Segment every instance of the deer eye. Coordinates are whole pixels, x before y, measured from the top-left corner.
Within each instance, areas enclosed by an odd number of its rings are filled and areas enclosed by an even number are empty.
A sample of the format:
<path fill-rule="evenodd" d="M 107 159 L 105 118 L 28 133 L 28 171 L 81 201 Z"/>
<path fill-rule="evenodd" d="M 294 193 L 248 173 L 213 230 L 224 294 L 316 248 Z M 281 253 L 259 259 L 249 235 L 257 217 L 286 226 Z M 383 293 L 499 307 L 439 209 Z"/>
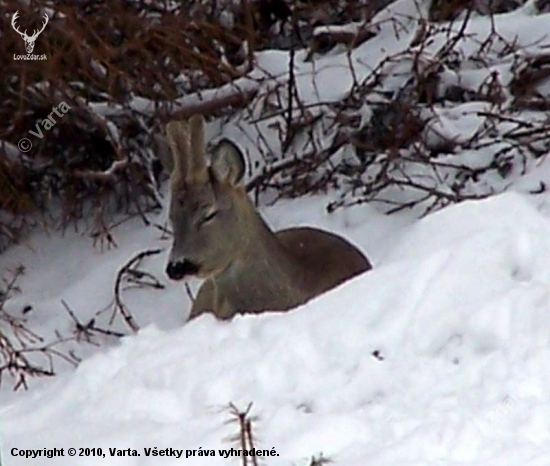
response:
<path fill-rule="evenodd" d="M 218 213 L 218 211 L 216 210 L 211 210 L 213 211 L 209 211 L 202 219 L 200 223 L 203 224 L 207 223 L 214 219 L 214 218 Z"/>

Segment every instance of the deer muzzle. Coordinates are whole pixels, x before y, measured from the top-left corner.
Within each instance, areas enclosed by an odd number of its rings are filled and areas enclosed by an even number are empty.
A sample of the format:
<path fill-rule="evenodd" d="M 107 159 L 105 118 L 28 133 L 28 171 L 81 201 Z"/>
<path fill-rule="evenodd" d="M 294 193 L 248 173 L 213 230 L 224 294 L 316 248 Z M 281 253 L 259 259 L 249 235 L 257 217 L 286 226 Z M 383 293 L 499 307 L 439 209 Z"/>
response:
<path fill-rule="evenodd" d="M 197 275 L 199 271 L 199 266 L 196 264 L 186 259 L 182 261 L 169 262 L 166 268 L 166 273 L 169 278 L 173 280 L 181 280 L 187 276 Z"/>

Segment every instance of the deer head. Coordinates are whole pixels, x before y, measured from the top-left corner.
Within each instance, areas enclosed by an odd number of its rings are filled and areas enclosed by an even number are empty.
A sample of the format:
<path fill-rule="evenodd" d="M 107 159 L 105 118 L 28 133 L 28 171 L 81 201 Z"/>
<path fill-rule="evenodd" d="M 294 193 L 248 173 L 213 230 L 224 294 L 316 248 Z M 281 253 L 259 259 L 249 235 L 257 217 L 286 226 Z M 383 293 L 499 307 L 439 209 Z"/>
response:
<path fill-rule="evenodd" d="M 172 160 L 164 163 L 171 171 L 171 201 L 169 214 L 174 236 L 166 272 L 171 279 L 180 280 L 190 275 L 205 278 L 216 274 L 227 268 L 246 244 L 248 200 L 245 190 L 241 183 L 245 168 L 245 163 L 241 152 L 231 141 L 222 140 L 211 152 L 211 164 L 207 165 L 204 128 L 205 124 L 203 116 L 192 116 L 189 121 L 171 121 L 166 128 L 168 142 L 171 150 Z"/>
<path fill-rule="evenodd" d="M 32 53 L 34 48 L 35 42 L 38 36 L 45 28 L 47 24 L 49 19 L 47 14 L 44 15 L 45 22 L 40 30 L 35 30 L 31 37 L 24 32 L 19 31 L 19 30 L 15 23 L 18 17 L 18 12 L 17 10 L 12 19 L 11 24 L 14 30 L 19 33 L 25 42 L 25 47 L 28 54 Z"/>

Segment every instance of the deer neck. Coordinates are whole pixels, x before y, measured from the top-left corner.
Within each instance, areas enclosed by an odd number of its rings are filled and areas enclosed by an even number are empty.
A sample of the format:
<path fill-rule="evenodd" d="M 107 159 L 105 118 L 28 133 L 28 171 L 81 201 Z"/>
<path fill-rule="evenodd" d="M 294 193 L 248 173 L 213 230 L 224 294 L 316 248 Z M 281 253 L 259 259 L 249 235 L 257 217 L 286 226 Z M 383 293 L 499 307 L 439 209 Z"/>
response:
<path fill-rule="evenodd" d="M 280 304 L 282 296 L 295 299 L 297 291 L 296 285 L 303 275 L 300 264 L 292 256 L 269 227 L 247 198 L 246 217 L 247 233 L 243 239 L 245 244 L 240 255 L 222 272 L 212 278 L 216 289 L 229 300 L 234 307 L 243 309 L 254 307 L 254 302 Z"/>

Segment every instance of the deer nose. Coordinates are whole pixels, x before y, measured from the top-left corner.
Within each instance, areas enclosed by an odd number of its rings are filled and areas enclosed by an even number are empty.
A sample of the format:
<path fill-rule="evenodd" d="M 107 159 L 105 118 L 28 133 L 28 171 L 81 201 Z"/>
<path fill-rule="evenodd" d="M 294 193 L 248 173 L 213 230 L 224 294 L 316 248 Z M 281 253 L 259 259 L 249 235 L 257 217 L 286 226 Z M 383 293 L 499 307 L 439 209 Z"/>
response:
<path fill-rule="evenodd" d="M 166 273 L 170 279 L 175 280 L 179 280 L 183 279 L 187 275 L 195 275 L 198 273 L 199 269 L 198 265 L 188 260 L 182 260 L 184 261 L 169 262 L 166 268 Z"/>

